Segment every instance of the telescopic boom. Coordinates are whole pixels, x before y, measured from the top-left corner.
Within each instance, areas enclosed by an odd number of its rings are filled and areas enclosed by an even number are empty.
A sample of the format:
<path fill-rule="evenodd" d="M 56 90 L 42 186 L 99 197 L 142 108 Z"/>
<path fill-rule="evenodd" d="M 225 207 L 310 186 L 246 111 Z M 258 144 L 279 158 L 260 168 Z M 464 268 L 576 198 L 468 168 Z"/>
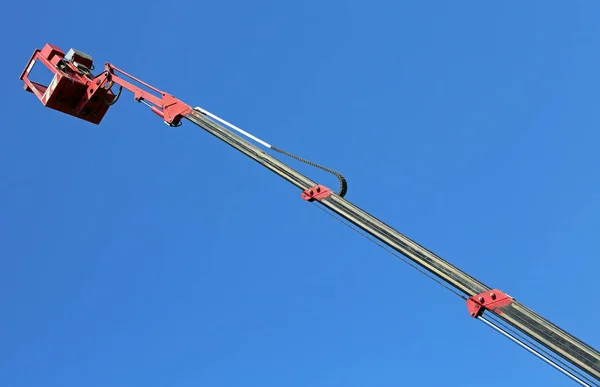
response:
<path fill-rule="evenodd" d="M 36 50 L 20 77 L 26 90 L 35 94 L 45 106 L 98 125 L 110 106 L 116 103 L 123 88 L 133 93 L 135 100 L 145 104 L 169 126 L 180 126 L 184 120 L 196 125 L 299 188 L 302 199 L 319 204 L 325 209 L 353 224 L 411 261 L 432 276 L 445 284 L 464 299 L 470 316 L 483 322 L 583 386 L 600 386 L 600 352 L 555 325 L 500 290 L 489 287 L 410 239 L 401 233 L 345 199 L 346 181 L 339 173 L 294 156 L 261 140 L 200 107 L 193 108 L 171 95 L 140 81 L 109 63 L 105 64 L 103 71 L 94 77 L 92 57 L 72 49 L 65 55 L 60 48 L 48 44 L 41 50 Z M 268 149 L 297 159 L 335 174 L 340 181 L 340 190 L 336 193 L 330 189 L 311 180 L 247 140 L 243 136 Z M 53 72 L 54 77 L 48 86 L 29 81 L 29 73 L 38 61 Z M 117 94 L 111 90 L 115 85 L 119 87 Z"/>

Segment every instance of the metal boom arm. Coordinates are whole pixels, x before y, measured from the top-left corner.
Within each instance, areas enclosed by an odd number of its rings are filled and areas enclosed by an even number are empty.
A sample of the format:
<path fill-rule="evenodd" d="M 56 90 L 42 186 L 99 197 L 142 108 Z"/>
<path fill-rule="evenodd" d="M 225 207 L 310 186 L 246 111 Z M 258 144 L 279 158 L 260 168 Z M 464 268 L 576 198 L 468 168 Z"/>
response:
<path fill-rule="evenodd" d="M 343 198 L 346 188 L 344 178 L 338 173 L 308 162 L 337 175 L 342 187 L 337 195 L 329 189 L 316 183 L 213 120 L 219 121 L 274 151 L 289 155 L 200 108 L 193 109 L 175 97 L 139 80 L 110 64 L 105 64 L 103 72 L 94 77 L 89 70 L 93 69 L 92 58 L 78 50 L 71 50 L 65 55 L 58 47 L 47 44 L 42 50 L 36 50 L 21 75 L 25 90 L 33 93 L 45 106 L 95 124 L 101 121 L 108 109 L 119 98 L 122 87 L 132 92 L 135 100 L 147 105 L 170 126 L 179 126 L 184 119 L 200 127 L 302 190 L 303 200 L 313 201 L 358 227 L 405 257 L 451 287 L 466 300 L 467 310 L 472 317 L 483 321 L 584 386 L 600 386 L 600 353 L 596 350 L 563 330 L 498 289 L 493 289 L 467 274 L 367 212 Z M 39 61 L 54 73 L 53 81 L 47 86 L 31 81 L 28 76 L 34 64 Z M 116 95 L 111 88 L 115 83 L 121 87 Z"/>
<path fill-rule="evenodd" d="M 318 203 L 352 223 L 438 277 L 468 297 L 467 302 L 468 309 L 472 317 L 478 317 L 486 311 L 528 336 L 596 380 L 600 382 L 600 353 L 500 291 L 489 287 L 459 269 L 347 200 L 329 191 L 327 196 L 317 199 Z M 301 189 L 306 196 L 317 184 L 311 180 L 219 124 L 207 118 L 199 107 L 184 117 L 190 121 Z"/>

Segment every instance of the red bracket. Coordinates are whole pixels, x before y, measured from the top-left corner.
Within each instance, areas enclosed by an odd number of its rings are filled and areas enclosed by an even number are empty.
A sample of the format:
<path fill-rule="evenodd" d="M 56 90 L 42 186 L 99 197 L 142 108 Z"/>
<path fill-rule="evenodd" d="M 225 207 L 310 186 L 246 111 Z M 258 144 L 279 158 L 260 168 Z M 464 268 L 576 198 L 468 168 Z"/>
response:
<path fill-rule="evenodd" d="M 331 195 L 332 191 L 328 188 L 324 186 L 320 185 L 316 185 L 310 188 L 303 191 L 301 195 L 302 199 L 311 202 L 315 200 L 319 201 Z"/>
<path fill-rule="evenodd" d="M 495 311 L 500 314 L 501 312 L 497 309 L 510 304 L 513 300 L 511 297 L 497 289 L 495 289 L 470 297 L 466 302 L 468 311 L 471 317 L 475 318 L 481 315 L 485 309 Z"/>

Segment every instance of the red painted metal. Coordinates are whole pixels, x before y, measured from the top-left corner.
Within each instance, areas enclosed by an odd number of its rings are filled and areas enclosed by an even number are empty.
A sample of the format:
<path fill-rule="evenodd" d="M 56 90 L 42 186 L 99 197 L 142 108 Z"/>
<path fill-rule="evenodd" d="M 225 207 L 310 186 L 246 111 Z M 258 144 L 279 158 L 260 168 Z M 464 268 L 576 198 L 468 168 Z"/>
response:
<path fill-rule="evenodd" d="M 311 202 L 315 200 L 321 200 L 331 195 L 332 191 L 328 188 L 322 185 L 317 185 L 303 191 L 301 195 L 302 199 Z"/>
<path fill-rule="evenodd" d="M 471 297 L 466 301 L 468 311 L 471 317 L 475 318 L 481 315 L 485 309 L 496 311 L 497 313 L 501 314 L 500 308 L 510 304 L 514 300 L 509 296 L 498 289 L 494 289 Z"/>
<path fill-rule="evenodd" d="M 90 71 L 93 66 L 92 59 L 86 55 L 75 50 L 69 52 L 67 60 L 63 51 L 59 48 L 47 43 L 42 50 L 36 50 L 27 65 L 20 78 L 24 83 L 25 90 L 34 94 L 45 106 L 98 125 L 117 96 L 111 89 L 116 84 L 133 93 L 136 101 L 146 101 L 151 107 L 152 111 L 162 118 L 166 123 L 172 126 L 178 126 L 185 115 L 191 112 L 192 108 L 175 97 L 156 88 L 128 74 L 109 63 L 105 64 L 104 71 L 95 77 Z M 42 85 L 29 79 L 29 75 L 34 65 L 39 62 L 46 67 L 55 75 L 49 85 Z M 134 82 L 146 88 L 138 87 Z"/>
<path fill-rule="evenodd" d="M 192 108 L 175 97 L 156 88 L 138 79 L 109 63 L 105 64 L 105 70 L 109 75 L 109 80 L 115 83 L 134 93 L 134 100 L 139 101 L 144 100 L 152 104 L 152 111 L 161 117 L 168 124 L 174 126 L 178 125 L 180 121 L 183 117 L 191 112 Z M 155 94 L 136 86 L 124 78 L 128 78 L 135 82 L 140 84 L 155 92 Z"/>
<path fill-rule="evenodd" d="M 95 86 L 94 80 L 83 70 L 77 67 L 71 62 L 64 60 L 64 52 L 58 47 L 46 44 L 42 50 L 36 50 L 29 61 L 27 66 L 19 78 L 24 81 L 24 89 L 32 93 L 47 107 L 76 117 L 92 123 L 97 124 L 101 121 L 109 107 L 105 102 L 112 102 L 116 95 L 110 90 Z M 36 63 L 40 63 L 47 67 L 54 75 L 51 81 L 48 85 L 39 84 L 29 79 L 30 73 Z"/>

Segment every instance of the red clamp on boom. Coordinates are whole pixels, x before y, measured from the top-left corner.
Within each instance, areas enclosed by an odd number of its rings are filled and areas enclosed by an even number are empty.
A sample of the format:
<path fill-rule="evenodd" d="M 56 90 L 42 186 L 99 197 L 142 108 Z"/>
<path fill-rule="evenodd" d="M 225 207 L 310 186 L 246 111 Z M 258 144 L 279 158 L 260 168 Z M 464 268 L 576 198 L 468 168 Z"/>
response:
<path fill-rule="evenodd" d="M 303 191 L 301 195 L 302 199 L 311 202 L 315 200 L 319 201 L 331 195 L 332 191 L 328 188 L 324 186 L 320 185 L 315 186 L 310 188 Z"/>
<path fill-rule="evenodd" d="M 470 297 L 466 302 L 469 313 L 471 317 L 476 318 L 482 314 L 485 309 L 492 311 L 510 304 L 513 300 L 511 297 L 497 289 L 495 289 Z M 502 312 L 498 311 L 496 312 L 500 313 Z"/>

